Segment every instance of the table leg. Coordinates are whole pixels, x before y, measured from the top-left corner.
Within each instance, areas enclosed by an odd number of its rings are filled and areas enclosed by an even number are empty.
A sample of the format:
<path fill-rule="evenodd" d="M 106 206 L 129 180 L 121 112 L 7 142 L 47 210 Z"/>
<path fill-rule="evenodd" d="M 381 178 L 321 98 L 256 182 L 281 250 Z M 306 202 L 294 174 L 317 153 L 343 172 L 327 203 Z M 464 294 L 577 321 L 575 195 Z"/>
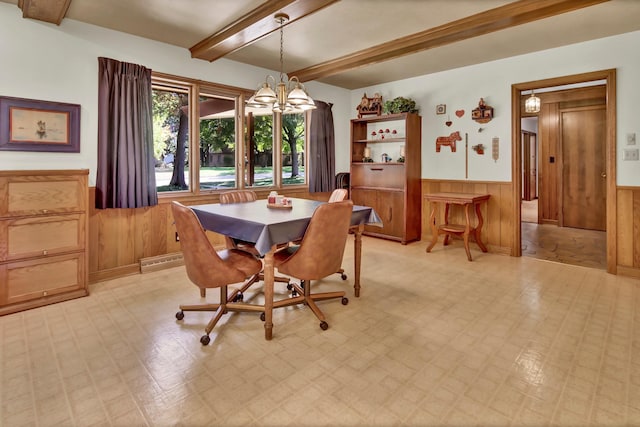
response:
<path fill-rule="evenodd" d="M 432 232 L 432 240 L 430 244 L 426 249 L 426 252 L 430 252 L 437 242 L 438 238 L 438 229 L 436 225 L 436 219 L 437 203 L 432 201 L 433 207 L 430 217 L 430 224 Z"/>
<path fill-rule="evenodd" d="M 470 253 L 469 244 L 470 225 L 469 208 L 470 204 L 465 204 L 465 217 L 466 223 L 465 230 L 463 234 L 464 244 L 467 256 L 469 261 L 473 261 Z"/>
<path fill-rule="evenodd" d="M 264 265 L 263 269 L 264 277 L 264 282 L 263 286 L 264 298 L 265 322 L 264 321 L 265 335 L 265 340 L 272 340 L 272 334 L 273 324 L 272 320 L 274 293 L 274 253 L 277 246 L 273 246 L 269 252 L 264 257 Z"/>
<path fill-rule="evenodd" d="M 444 225 L 448 225 L 449 223 L 449 213 L 450 205 L 449 203 L 445 203 L 444 221 Z M 443 246 L 447 246 L 449 243 L 450 235 L 449 233 L 445 233 L 443 241 Z"/>
<path fill-rule="evenodd" d="M 354 287 L 354 291 L 355 297 L 360 297 L 360 282 L 361 260 L 362 234 L 364 229 L 364 225 L 360 223 L 354 230 L 354 268 L 355 272 Z"/>
<path fill-rule="evenodd" d="M 483 224 L 483 219 L 479 203 L 478 202 L 475 206 L 476 210 L 476 215 L 478 220 L 478 224 L 476 228 L 475 229 L 475 236 L 476 242 L 483 252 L 488 252 L 487 248 L 484 244 L 481 239 L 481 231 Z"/>

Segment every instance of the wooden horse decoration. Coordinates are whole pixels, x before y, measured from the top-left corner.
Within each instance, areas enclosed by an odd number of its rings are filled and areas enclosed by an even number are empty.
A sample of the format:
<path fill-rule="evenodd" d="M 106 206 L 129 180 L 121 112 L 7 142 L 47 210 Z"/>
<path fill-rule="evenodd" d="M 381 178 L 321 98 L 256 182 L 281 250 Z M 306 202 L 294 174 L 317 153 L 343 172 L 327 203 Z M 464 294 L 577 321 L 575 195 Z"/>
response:
<path fill-rule="evenodd" d="M 452 152 L 456 152 L 456 141 L 461 141 L 462 139 L 460 135 L 459 131 L 457 131 L 452 133 L 448 136 L 443 136 L 437 137 L 436 142 L 436 152 L 441 152 L 441 146 L 449 146 Z"/>

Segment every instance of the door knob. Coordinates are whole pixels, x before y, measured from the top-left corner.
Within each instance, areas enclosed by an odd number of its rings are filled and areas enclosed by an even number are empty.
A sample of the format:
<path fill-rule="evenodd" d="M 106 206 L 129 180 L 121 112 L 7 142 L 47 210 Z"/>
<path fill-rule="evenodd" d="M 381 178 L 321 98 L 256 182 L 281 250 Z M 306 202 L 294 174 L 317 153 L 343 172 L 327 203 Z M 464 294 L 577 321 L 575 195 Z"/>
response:
<path fill-rule="evenodd" d="M 606 172 L 602 172 L 601 175 L 602 178 L 606 178 Z"/>

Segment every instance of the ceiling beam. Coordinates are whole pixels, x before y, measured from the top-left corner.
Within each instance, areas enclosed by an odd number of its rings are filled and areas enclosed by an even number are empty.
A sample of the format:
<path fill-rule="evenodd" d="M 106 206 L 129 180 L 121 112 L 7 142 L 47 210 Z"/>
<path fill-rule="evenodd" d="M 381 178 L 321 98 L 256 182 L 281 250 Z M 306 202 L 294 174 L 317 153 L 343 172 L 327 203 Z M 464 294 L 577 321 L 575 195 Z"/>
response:
<path fill-rule="evenodd" d="M 18 6 L 23 12 L 23 18 L 28 18 L 52 23 L 59 25 L 65 16 L 72 0 L 18 0 Z"/>
<path fill-rule="evenodd" d="M 290 17 L 286 25 L 315 12 L 340 0 L 269 0 L 242 17 L 216 33 L 199 42 L 190 48 L 191 56 L 195 58 L 213 61 L 255 42 L 278 29 L 280 25 L 273 16 L 277 13 L 285 13 Z"/>
<path fill-rule="evenodd" d="M 294 71 L 287 74 L 297 76 L 301 82 L 319 79 L 360 67 L 377 63 L 479 36 L 560 14 L 605 2 L 611 0 L 519 0 L 501 7 L 496 8 L 417 33 L 302 69 Z"/>

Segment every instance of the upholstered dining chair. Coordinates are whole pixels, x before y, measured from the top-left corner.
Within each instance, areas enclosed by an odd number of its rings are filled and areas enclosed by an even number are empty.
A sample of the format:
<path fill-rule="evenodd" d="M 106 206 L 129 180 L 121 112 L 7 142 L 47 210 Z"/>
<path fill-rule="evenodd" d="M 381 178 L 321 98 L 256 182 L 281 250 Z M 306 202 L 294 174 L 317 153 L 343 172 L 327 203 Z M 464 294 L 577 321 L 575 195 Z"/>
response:
<path fill-rule="evenodd" d="M 224 192 L 219 195 L 220 204 L 243 203 L 252 202 L 257 200 L 257 194 L 252 190 L 233 190 Z M 254 246 L 250 243 L 233 239 L 229 236 L 225 236 L 225 240 L 227 249 L 240 249 L 251 253 L 257 256 L 259 256 Z"/>
<path fill-rule="evenodd" d="M 346 200 L 348 195 L 348 191 L 346 189 L 338 188 L 340 189 L 336 189 L 332 192 L 328 201 L 330 203 Z"/>
<path fill-rule="evenodd" d="M 205 231 L 195 213 L 189 208 L 174 200 L 171 206 L 183 254 L 187 274 L 191 282 L 201 289 L 214 288 L 220 288 L 220 302 L 216 303 L 192 305 L 179 305 L 180 311 L 176 313 L 176 319 L 183 320 L 185 311 L 215 311 L 214 315 L 205 328 L 205 333 L 199 341 L 204 345 L 208 345 L 210 341 L 210 333 L 224 314 L 230 311 L 264 312 L 264 306 L 234 301 L 237 295 L 241 294 L 257 281 L 258 275 L 262 269 L 262 262 L 251 254 L 237 249 L 225 249 L 217 252 L 207 237 Z M 228 285 L 242 283 L 241 288 L 233 290 L 229 295 Z"/>
<path fill-rule="evenodd" d="M 274 308 L 303 304 L 307 305 L 321 322 L 321 329 L 326 330 L 329 326 L 324 315 L 317 305 L 315 301 L 340 298 L 343 305 L 349 304 L 344 291 L 316 293 L 311 293 L 311 281 L 322 279 L 338 271 L 341 265 L 346 243 L 352 211 L 353 204 L 351 200 L 337 202 L 322 204 L 316 208 L 301 242 L 295 251 L 283 250 L 276 252 L 274 256 L 274 263 L 279 273 L 285 274 L 300 280 L 300 284 L 290 283 L 295 292 L 292 297 L 274 302 Z"/>
<path fill-rule="evenodd" d="M 348 197 L 348 190 L 341 188 L 337 188 L 332 192 L 328 201 L 330 203 L 346 200 Z M 341 276 L 342 280 L 346 280 L 347 276 L 345 273 L 343 268 L 341 268 L 335 273 Z"/>

